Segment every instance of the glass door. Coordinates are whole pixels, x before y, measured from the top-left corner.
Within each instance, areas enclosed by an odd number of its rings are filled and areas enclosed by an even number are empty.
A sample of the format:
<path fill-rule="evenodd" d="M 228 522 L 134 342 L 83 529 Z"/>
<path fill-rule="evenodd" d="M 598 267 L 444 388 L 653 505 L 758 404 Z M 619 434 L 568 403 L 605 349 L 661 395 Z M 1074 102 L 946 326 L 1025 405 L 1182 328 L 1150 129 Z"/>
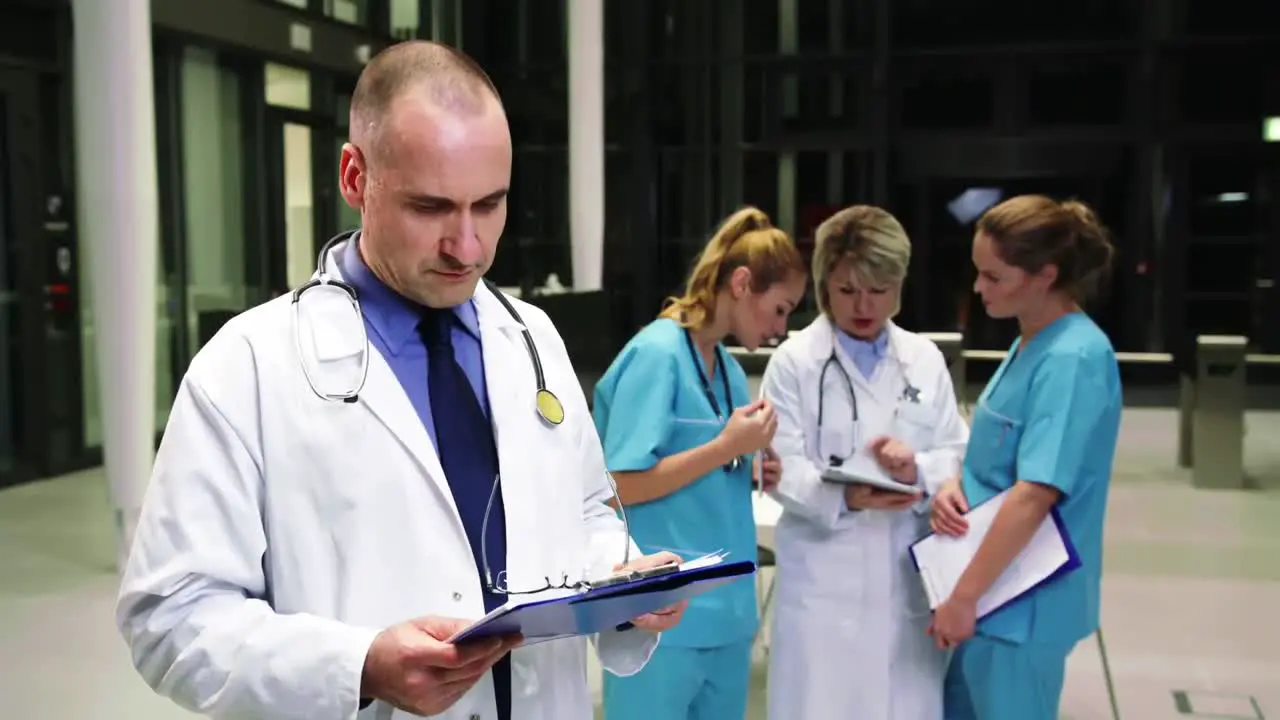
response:
<path fill-rule="evenodd" d="M 271 297 L 283 294 L 307 282 L 315 270 L 317 252 L 333 223 L 331 179 L 337 173 L 332 158 L 334 126 L 329 83 L 318 81 L 312 73 L 302 69 L 268 63 L 265 67 L 265 151 L 267 228 L 271 235 L 267 260 L 267 274 Z"/>
<path fill-rule="evenodd" d="M 0 70 L 0 487 L 61 471 L 72 459 L 78 439 L 74 435 L 77 400 L 73 391 L 79 359 L 75 344 L 66 342 L 75 332 L 73 262 L 67 236 L 67 214 L 60 195 L 42 196 L 47 169 L 43 166 L 38 77 L 35 73 Z"/>
<path fill-rule="evenodd" d="M 320 242 L 317 220 L 317 201 L 315 147 L 315 131 L 311 124 L 290 117 L 286 114 L 272 112 L 268 115 L 267 131 L 269 194 L 268 199 L 273 237 L 283 239 L 274 241 L 270 259 L 272 296 L 280 295 L 307 282 L 315 270 L 316 256 Z"/>

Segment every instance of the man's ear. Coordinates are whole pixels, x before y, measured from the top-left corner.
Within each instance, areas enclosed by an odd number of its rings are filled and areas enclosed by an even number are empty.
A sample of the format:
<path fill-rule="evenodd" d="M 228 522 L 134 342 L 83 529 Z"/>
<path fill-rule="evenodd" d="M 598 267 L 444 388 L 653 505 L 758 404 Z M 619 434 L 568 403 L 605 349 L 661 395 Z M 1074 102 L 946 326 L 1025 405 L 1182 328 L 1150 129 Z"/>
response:
<path fill-rule="evenodd" d="M 351 208 L 357 210 L 362 210 L 367 182 L 367 173 L 365 159 L 359 148 L 351 143 L 345 143 L 341 152 L 339 172 L 339 188 L 344 199 Z"/>

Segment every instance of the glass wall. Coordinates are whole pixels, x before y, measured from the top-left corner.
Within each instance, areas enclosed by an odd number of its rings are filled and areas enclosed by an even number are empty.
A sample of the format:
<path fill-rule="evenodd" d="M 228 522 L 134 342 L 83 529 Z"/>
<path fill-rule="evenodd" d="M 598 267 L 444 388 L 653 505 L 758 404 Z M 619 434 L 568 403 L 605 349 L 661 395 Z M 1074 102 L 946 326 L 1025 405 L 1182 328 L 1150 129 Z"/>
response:
<path fill-rule="evenodd" d="M 299 287 L 309 280 L 315 266 L 316 224 L 316 198 L 313 161 L 314 121 L 307 113 L 313 106 L 313 92 L 311 74 L 305 69 L 269 63 L 264 65 L 265 99 L 268 106 L 281 109 L 271 113 L 267 132 L 280 134 L 278 140 L 281 151 L 283 195 L 283 228 L 286 239 L 284 261 L 286 287 Z"/>
<path fill-rule="evenodd" d="M 220 65 L 215 52 L 189 46 L 183 53 L 181 88 L 183 183 L 185 215 L 187 318 L 187 358 L 197 352 L 203 334 L 200 327 L 202 318 L 222 317 L 242 311 L 250 302 L 246 271 L 245 244 L 243 141 L 240 79 L 235 71 Z"/>
<path fill-rule="evenodd" d="M 0 478 L 13 467 L 14 431 L 21 417 L 15 410 L 16 385 L 16 352 L 18 345 L 16 316 L 18 311 L 17 294 L 12 283 L 9 265 L 11 256 L 15 254 L 13 243 L 16 234 L 10 229 L 8 219 L 9 192 L 7 185 L 10 168 L 8 149 L 8 114 L 5 95 L 0 91 Z"/>
<path fill-rule="evenodd" d="M 398 39 L 406 39 L 417 37 L 421 25 L 420 8 L 420 0 L 390 0 L 389 17 L 390 35 Z"/>
<path fill-rule="evenodd" d="M 339 21 L 355 25 L 366 26 L 369 21 L 369 0 L 324 0 L 324 11 L 327 16 Z"/>
<path fill-rule="evenodd" d="M 423 27 L 423 16 L 456 14 L 456 6 L 459 0 L 274 0 L 278 3 L 343 23 L 370 29 L 380 35 L 385 35 L 403 40 L 418 37 Z"/>
<path fill-rule="evenodd" d="M 180 157 L 180 188 L 160 188 L 163 208 L 181 207 L 180 223 L 161 223 L 161 247 L 181 246 L 175 257 L 183 259 L 179 265 L 158 262 L 157 295 L 155 418 L 157 431 L 163 430 L 184 362 L 199 348 L 199 339 L 209 331 L 202 326 L 242 310 L 249 301 L 245 275 L 243 135 L 239 77 L 235 70 L 221 64 L 215 51 L 186 46 L 178 55 L 177 82 L 157 90 L 157 103 L 167 102 L 169 89 L 177 89 L 176 114 L 179 125 L 175 136 L 158 126 L 157 139 L 162 157 Z M 96 341 L 91 273 L 82 276 L 81 304 L 84 446 L 100 447 L 103 441 L 100 380 L 97 368 Z M 173 236 L 164 236 L 166 227 Z"/>
<path fill-rule="evenodd" d="M 311 156 L 312 130 L 309 125 L 287 122 L 283 124 L 284 145 L 286 232 L 286 278 L 288 287 L 295 288 L 307 283 L 315 269 L 315 229 L 314 224 L 315 202 Z"/>

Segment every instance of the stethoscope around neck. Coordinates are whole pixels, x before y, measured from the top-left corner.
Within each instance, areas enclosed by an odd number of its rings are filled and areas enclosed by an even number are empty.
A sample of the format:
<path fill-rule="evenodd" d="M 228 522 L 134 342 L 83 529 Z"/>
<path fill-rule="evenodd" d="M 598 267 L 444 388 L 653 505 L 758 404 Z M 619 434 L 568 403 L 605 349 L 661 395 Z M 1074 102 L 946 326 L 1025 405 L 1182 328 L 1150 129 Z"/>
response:
<path fill-rule="evenodd" d="M 822 430 L 825 417 L 825 379 L 829 368 L 833 367 L 842 379 L 850 401 L 852 426 L 854 438 L 853 449 L 843 455 L 832 453 L 825 456 L 830 467 L 839 467 L 857 452 L 858 437 L 857 432 L 860 418 L 857 394 L 852 379 L 839 358 L 839 329 L 832 324 L 832 348 L 820 371 L 818 381 L 817 420 L 818 455 L 823 456 L 822 439 Z M 908 376 L 907 369 L 898 356 L 895 345 L 889 335 L 883 360 L 891 361 L 896 365 L 904 385 L 902 393 L 895 399 L 899 403 L 905 401 L 919 403 L 919 389 L 912 385 Z M 887 333 L 891 331 L 887 328 L 883 331 Z"/>
<path fill-rule="evenodd" d="M 303 373 L 312 391 L 317 397 L 330 402 L 356 403 L 367 379 L 370 349 L 356 287 L 327 273 L 325 260 L 338 244 L 356 238 L 359 231 L 353 230 L 336 235 L 325 243 L 318 256 L 316 276 L 292 292 L 295 340 Z M 299 322 L 300 307 L 306 297 L 318 293 L 340 293 L 353 309 L 359 330 L 363 337 L 364 348 L 356 380 L 349 387 L 333 392 L 322 391 L 317 385 L 304 359 L 301 326 Z M 522 337 L 534 371 L 536 387 L 535 410 L 543 422 L 552 427 L 558 427 L 564 420 L 564 408 L 557 396 L 548 389 L 541 359 L 533 338 L 517 310 L 492 282 L 485 278 L 484 284 L 520 326 Z M 559 589 L 590 589 L 593 585 L 587 581 L 574 581 L 564 572 L 559 579 L 544 578 L 545 585 L 519 590 L 508 588 L 505 572 L 491 573 L 487 549 L 487 528 L 501 482 L 500 474 L 494 478 L 482 522 L 481 556 L 483 581 L 487 592 L 502 595 L 531 595 Z M 605 475 L 623 524 L 622 547 L 623 566 L 628 565 L 631 557 L 631 535 L 628 518 L 613 477 L 606 470 Z"/>
<path fill-rule="evenodd" d="M 303 373 L 313 393 L 323 400 L 334 402 L 357 403 L 368 377 L 370 351 L 368 335 L 365 327 L 357 289 L 352 285 L 328 273 L 326 259 L 339 243 L 357 239 L 359 230 L 350 230 L 328 239 L 319 252 L 315 277 L 292 292 L 295 340 L 300 360 L 305 357 L 299 320 L 300 307 L 308 294 L 341 293 L 353 309 L 364 346 L 357 375 L 353 383 L 334 392 L 323 391 L 317 384 L 306 362 L 301 362 Z M 541 359 L 531 334 L 517 310 L 497 287 L 486 278 L 484 284 L 520 326 L 523 340 L 534 371 L 536 387 L 535 409 L 540 418 L 550 426 L 558 426 L 564 421 L 564 407 L 556 395 L 548 389 Z"/>
<path fill-rule="evenodd" d="M 734 408 L 733 398 L 727 371 L 727 367 L 718 344 L 714 351 L 715 358 L 714 372 L 719 375 L 729 412 L 722 413 L 713 389 L 703 367 L 704 363 L 703 359 L 695 346 L 690 332 L 685 330 L 684 337 L 689 354 L 697 372 L 706 398 L 718 420 L 723 423 L 727 422 Z M 731 472 L 738 470 L 742 465 L 742 458 L 737 456 L 723 466 L 724 471 Z"/>

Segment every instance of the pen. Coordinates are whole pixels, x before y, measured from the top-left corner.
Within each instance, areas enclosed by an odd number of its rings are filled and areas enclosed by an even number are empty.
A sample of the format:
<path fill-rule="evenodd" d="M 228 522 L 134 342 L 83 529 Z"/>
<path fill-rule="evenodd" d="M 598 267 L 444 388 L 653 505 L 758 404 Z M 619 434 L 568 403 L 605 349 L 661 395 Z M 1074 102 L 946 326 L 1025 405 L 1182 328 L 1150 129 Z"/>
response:
<path fill-rule="evenodd" d="M 763 451 L 757 451 L 754 453 L 753 470 L 753 478 L 756 484 L 758 496 L 764 498 L 763 481 L 763 462 L 764 458 Z"/>

